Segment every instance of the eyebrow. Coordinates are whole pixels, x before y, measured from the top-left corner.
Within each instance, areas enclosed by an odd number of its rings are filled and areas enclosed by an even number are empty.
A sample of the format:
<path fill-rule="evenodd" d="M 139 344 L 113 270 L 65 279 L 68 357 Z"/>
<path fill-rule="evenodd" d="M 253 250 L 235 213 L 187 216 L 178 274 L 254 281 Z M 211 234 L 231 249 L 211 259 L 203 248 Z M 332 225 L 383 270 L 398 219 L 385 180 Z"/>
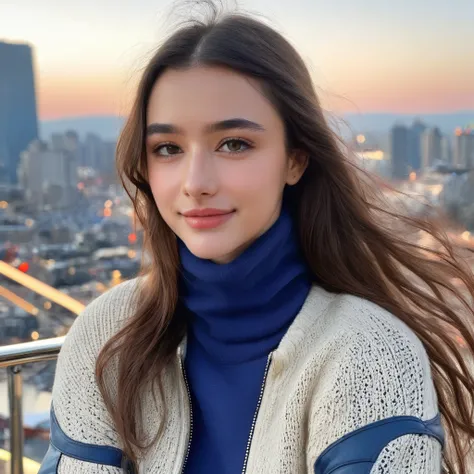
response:
<path fill-rule="evenodd" d="M 261 132 L 266 130 L 261 124 L 245 119 L 239 118 L 233 118 L 216 122 L 209 125 L 205 128 L 206 133 L 213 133 L 227 130 L 236 129 L 257 131 Z M 154 123 L 147 125 L 146 134 L 148 136 L 155 134 L 181 134 L 183 133 L 182 129 L 172 124 L 160 123 Z"/>

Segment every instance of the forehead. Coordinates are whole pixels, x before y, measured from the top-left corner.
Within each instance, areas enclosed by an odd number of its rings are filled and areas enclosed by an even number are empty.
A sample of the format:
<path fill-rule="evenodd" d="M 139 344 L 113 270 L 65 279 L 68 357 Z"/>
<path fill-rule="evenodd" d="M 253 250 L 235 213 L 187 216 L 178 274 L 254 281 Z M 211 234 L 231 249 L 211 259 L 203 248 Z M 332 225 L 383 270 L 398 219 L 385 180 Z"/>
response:
<path fill-rule="evenodd" d="M 255 121 L 265 126 L 282 128 L 281 120 L 272 104 L 264 95 L 258 82 L 238 73 L 223 68 L 213 67 L 197 67 L 183 70 L 167 69 L 155 84 L 150 95 L 147 111 L 147 120 L 148 124 L 155 122 L 178 124 L 183 124 L 196 122 L 209 123 L 236 117 L 243 118 Z"/>

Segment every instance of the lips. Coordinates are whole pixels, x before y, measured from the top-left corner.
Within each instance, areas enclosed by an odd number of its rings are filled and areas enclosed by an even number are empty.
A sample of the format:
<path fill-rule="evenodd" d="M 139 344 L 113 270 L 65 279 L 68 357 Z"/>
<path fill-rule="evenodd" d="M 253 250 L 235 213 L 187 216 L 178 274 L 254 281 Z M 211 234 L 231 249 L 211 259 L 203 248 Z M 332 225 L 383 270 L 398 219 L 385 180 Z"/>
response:
<path fill-rule="evenodd" d="M 183 212 L 182 214 L 187 224 L 194 229 L 211 229 L 219 227 L 232 218 L 235 213 L 235 210 L 209 209 L 194 209 L 192 210 Z"/>
<path fill-rule="evenodd" d="M 219 209 L 207 208 L 205 209 L 195 209 L 188 211 L 183 212 L 182 214 L 186 217 L 210 217 L 214 216 L 225 215 L 233 212 L 233 210 L 225 210 Z"/>

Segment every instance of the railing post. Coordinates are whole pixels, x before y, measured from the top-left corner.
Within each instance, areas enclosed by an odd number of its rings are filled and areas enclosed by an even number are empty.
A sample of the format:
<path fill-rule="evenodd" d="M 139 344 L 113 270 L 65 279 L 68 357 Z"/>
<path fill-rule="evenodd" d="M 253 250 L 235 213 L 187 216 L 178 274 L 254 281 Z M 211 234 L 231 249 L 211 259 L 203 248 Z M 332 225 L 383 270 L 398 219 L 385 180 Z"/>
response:
<path fill-rule="evenodd" d="M 11 474 L 23 474 L 23 450 L 24 434 L 22 410 L 22 396 L 23 392 L 21 366 L 17 365 L 8 368 L 9 403 L 10 407 L 10 430 Z"/>

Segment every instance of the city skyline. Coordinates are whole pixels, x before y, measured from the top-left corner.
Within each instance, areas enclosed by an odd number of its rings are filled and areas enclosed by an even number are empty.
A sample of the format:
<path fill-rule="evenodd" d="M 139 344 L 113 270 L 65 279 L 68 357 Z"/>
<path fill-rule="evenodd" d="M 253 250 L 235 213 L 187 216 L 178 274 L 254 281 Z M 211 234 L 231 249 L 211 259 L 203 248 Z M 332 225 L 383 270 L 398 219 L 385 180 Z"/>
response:
<path fill-rule="evenodd" d="M 464 0 L 454 0 L 450 3 L 434 0 L 427 9 L 424 0 L 405 0 L 389 5 L 373 0 L 358 1 L 342 0 L 335 5 L 313 0 L 301 0 L 296 11 L 288 2 L 264 0 L 245 0 L 241 6 L 261 13 L 295 45 L 307 62 L 324 106 L 337 113 L 357 112 L 432 113 L 474 109 L 474 62 L 469 60 L 474 42 L 474 31 L 471 24 L 474 17 L 474 3 Z M 40 3 L 29 0 L 20 0 L 12 4 L 0 5 L 0 40 L 12 42 L 26 42 L 34 48 L 38 109 L 41 120 L 73 116 L 126 114 L 140 70 L 153 50 L 173 23 L 165 20 L 169 17 L 171 1 L 138 0 L 132 5 L 118 7 L 109 0 L 95 2 L 84 0 L 73 7 L 56 0 L 46 0 Z"/>

